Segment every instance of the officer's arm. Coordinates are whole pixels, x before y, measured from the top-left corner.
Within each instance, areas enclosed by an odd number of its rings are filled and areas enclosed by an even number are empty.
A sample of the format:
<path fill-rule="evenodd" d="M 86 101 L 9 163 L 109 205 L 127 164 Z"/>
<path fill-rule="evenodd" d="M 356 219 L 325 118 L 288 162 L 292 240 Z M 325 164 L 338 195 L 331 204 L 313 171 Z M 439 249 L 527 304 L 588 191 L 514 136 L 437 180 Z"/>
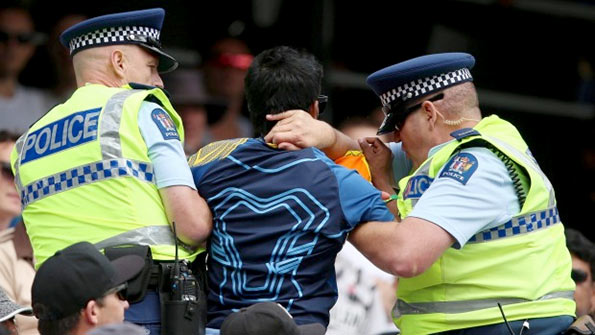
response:
<path fill-rule="evenodd" d="M 193 189 L 187 186 L 180 185 L 166 187 L 159 190 L 169 221 L 176 223 L 176 228 L 177 236 L 183 243 L 193 246 L 201 245 L 208 237 L 212 229 L 212 216 L 205 200 Z"/>
<path fill-rule="evenodd" d="M 361 224 L 350 233 L 349 240 L 355 246 L 371 261 L 380 268 L 399 277 L 413 277 L 425 272 L 456 240 L 441 227 L 429 221 L 413 217 L 408 217 L 400 222 L 370 222 Z"/>
<path fill-rule="evenodd" d="M 183 242 L 192 246 L 197 246 L 206 240 L 211 230 L 211 222 L 210 211 L 205 202 L 195 190 L 191 173 L 187 165 L 181 141 L 173 120 L 161 106 L 145 100 L 140 107 L 138 120 L 139 128 L 148 149 L 148 156 L 153 165 L 157 189 L 158 187 L 170 224 L 175 221 L 178 238 Z"/>
<path fill-rule="evenodd" d="M 316 147 L 321 150 L 330 158 L 334 160 L 342 156 L 349 150 L 359 150 L 359 146 L 357 142 L 346 135 L 335 129 L 326 122 L 314 119 L 311 115 L 304 111 L 300 110 L 292 110 L 281 113 L 266 116 L 268 121 L 278 121 L 275 125 L 265 137 L 266 142 L 277 144 L 280 149 L 286 149 L 293 150 L 311 147 Z"/>

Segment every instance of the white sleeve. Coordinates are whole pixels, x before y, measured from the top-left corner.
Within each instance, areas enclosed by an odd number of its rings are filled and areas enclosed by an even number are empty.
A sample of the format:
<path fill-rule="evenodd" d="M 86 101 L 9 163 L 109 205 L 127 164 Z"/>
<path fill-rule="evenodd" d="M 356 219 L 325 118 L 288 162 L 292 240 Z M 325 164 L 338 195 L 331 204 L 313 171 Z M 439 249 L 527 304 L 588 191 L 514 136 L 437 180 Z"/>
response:
<path fill-rule="evenodd" d="M 138 126 L 148 149 L 148 155 L 153 165 L 157 186 L 159 189 L 170 186 L 183 185 L 196 189 L 184 152 L 181 140 L 173 122 L 167 112 L 160 106 L 152 102 L 144 101 L 141 105 L 138 116 Z"/>
<path fill-rule="evenodd" d="M 429 187 L 422 195 L 409 216 L 420 218 L 434 223 L 449 232 L 457 241 L 454 247 L 460 249 L 472 236 L 481 231 L 504 224 L 521 210 L 512 180 L 503 162 L 493 153 L 485 148 L 475 147 L 465 149 L 450 158 L 449 162 L 443 167 Z"/>

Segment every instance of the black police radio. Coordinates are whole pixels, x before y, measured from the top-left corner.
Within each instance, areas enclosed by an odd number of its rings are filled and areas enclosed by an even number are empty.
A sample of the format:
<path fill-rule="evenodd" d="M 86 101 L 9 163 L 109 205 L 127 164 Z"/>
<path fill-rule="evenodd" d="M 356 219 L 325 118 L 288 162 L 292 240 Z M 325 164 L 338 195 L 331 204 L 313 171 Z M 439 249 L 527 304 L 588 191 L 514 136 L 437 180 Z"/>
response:
<path fill-rule="evenodd" d="M 178 255 L 178 244 L 175 223 L 173 221 L 172 226 L 175 242 L 175 256 L 174 263 L 167 265 L 168 274 L 167 279 L 162 287 L 164 291 L 165 296 L 162 300 L 162 334 L 167 335 L 204 335 L 206 323 L 206 302 L 204 296 L 200 290 L 200 285 L 187 260 L 179 260 Z"/>

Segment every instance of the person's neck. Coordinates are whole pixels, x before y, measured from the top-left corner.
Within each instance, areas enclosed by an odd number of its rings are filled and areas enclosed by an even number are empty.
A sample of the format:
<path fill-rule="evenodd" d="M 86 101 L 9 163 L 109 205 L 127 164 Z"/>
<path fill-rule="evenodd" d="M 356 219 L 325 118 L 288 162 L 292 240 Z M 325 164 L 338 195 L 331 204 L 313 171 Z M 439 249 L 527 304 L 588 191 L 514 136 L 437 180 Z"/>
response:
<path fill-rule="evenodd" d="M 16 78 L 14 78 L 10 76 L 8 76 L 0 78 L 0 96 L 8 98 L 10 98 L 14 95 L 17 84 Z"/>
<path fill-rule="evenodd" d="M 86 335 L 88 331 L 89 331 L 95 328 L 95 326 L 93 326 L 82 320 L 85 316 L 81 316 L 81 319 L 77 325 L 76 327 L 69 332 L 67 333 L 70 335 Z"/>
<path fill-rule="evenodd" d="M 76 82 L 78 88 L 82 87 L 89 83 L 92 84 L 97 84 L 106 86 L 111 87 L 121 87 L 127 83 L 122 79 L 116 78 L 105 73 L 101 71 L 93 70 L 88 70 L 88 71 L 76 77 Z"/>

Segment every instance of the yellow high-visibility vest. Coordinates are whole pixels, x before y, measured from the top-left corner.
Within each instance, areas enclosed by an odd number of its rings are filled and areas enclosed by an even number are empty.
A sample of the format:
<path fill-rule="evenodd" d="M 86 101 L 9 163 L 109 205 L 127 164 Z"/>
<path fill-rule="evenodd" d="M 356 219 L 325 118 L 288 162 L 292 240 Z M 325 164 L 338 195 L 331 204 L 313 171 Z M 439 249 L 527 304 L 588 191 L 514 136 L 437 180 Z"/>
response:
<path fill-rule="evenodd" d="M 164 126 L 177 131 L 182 139 L 184 134 L 181 120 L 164 93 L 161 89 L 133 89 L 129 86 L 118 88 L 92 84 L 77 89 L 69 100 L 55 107 L 31 127 L 17 142 L 11 156 L 16 181 L 23 205 L 23 216 L 34 251 L 37 267 L 57 251 L 79 241 L 89 241 L 101 249 L 111 246 L 128 245 L 150 245 L 154 260 L 173 260 L 175 253 L 174 238 L 156 185 L 152 165 L 147 153 L 148 149 L 138 127 L 138 112 L 142 102 L 149 96 L 155 97 L 171 118 L 163 118 Z M 180 248 L 178 257 L 192 260 L 198 253 Z"/>
<path fill-rule="evenodd" d="M 504 225 L 478 233 L 462 249 L 449 248 L 424 274 L 411 278 L 400 278 L 397 302 L 393 311 L 395 322 L 404 334 L 427 334 L 499 323 L 504 321 L 497 304 L 501 303 L 508 321 L 564 315 L 575 315 L 575 304 L 573 300 L 574 283 L 570 277 L 571 259 L 565 243 L 564 230 L 559 218 L 553 188 L 530 153 L 528 147 L 515 127 L 494 115 L 485 118 L 466 134 L 447 144 L 430 157 L 412 174 L 399 182 L 400 190 L 398 205 L 401 217 L 407 217 L 429 184 L 421 188 L 412 184 L 421 180 L 430 184 L 452 156 L 463 147 L 480 146 L 491 148 L 508 166 L 515 166 L 524 171 L 524 185 L 528 185 L 520 212 Z M 414 189 L 421 190 L 414 197 L 407 193 Z"/>

